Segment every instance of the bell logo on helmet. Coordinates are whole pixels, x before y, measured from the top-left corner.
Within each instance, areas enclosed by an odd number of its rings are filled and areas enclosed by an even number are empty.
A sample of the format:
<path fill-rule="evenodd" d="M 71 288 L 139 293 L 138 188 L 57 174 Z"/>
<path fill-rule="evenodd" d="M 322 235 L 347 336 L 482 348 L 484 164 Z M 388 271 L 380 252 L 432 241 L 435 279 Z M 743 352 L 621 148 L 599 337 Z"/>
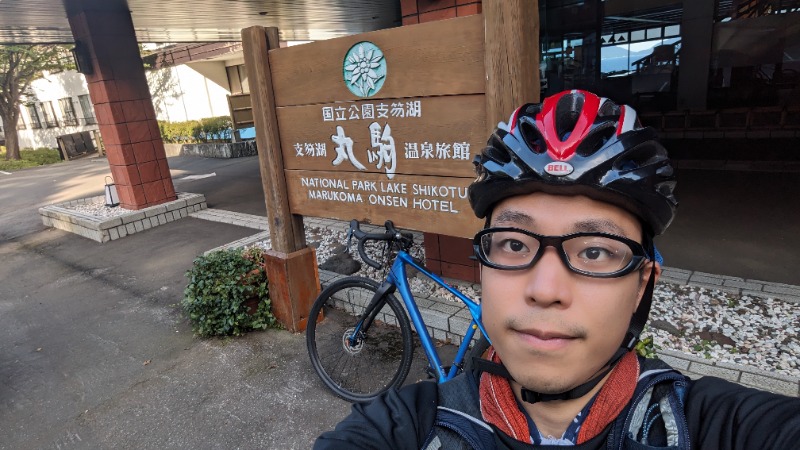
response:
<path fill-rule="evenodd" d="M 550 175 L 559 176 L 564 176 L 568 175 L 574 171 L 573 165 L 565 162 L 553 162 L 548 164 L 544 167 L 544 171 Z"/>

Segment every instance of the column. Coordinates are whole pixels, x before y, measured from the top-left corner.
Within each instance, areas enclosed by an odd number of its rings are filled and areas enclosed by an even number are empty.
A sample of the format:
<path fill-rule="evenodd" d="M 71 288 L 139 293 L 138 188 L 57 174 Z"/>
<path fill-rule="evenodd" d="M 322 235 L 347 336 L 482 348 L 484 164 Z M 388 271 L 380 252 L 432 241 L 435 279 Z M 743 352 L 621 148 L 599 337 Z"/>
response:
<path fill-rule="evenodd" d="M 75 40 L 83 46 L 91 57 L 91 73 L 85 75 L 111 171 L 123 208 L 136 210 L 177 199 L 174 189 L 137 42 L 131 17 L 125 2 L 113 0 L 108 2 L 74 1 L 66 3 L 68 18 Z"/>

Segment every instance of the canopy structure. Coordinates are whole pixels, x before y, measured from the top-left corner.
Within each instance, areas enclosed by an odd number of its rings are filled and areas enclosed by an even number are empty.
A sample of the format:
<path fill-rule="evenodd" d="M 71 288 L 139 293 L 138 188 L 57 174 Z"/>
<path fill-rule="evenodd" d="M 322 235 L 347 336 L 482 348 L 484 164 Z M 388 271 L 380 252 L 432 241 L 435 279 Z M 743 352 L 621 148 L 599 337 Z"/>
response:
<path fill-rule="evenodd" d="M 279 27 L 281 40 L 320 40 L 392 27 L 400 25 L 400 1 L 394 0 L 139 0 L 0 0 L 0 44 L 25 43 L 72 43 L 74 38 L 67 18 L 70 12 L 90 6 L 93 10 L 101 7 L 110 11 L 130 11 L 137 40 L 141 42 L 209 42 L 241 40 L 241 29 L 251 26 Z"/>

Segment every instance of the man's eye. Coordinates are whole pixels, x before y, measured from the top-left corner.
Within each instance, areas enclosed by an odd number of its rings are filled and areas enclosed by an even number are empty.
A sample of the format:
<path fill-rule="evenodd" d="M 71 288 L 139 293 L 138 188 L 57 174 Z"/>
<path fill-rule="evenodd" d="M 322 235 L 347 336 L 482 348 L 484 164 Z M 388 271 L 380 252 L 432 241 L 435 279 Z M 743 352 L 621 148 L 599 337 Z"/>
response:
<path fill-rule="evenodd" d="M 590 247 L 580 252 L 578 256 L 583 259 L 595 261 L 603 261 L 609 259 L 614 258 L 615 254 L 609 250 L 599 247 Z"/>
<path fill-rule="evenodd" d="M 501 243 L 501 247 L 504 251 L 517 253 L 519 252 L 523 252 L 527 250 L 527 248 L 525 244 L 518 240 L 512 239 L 507 239 Z"/>

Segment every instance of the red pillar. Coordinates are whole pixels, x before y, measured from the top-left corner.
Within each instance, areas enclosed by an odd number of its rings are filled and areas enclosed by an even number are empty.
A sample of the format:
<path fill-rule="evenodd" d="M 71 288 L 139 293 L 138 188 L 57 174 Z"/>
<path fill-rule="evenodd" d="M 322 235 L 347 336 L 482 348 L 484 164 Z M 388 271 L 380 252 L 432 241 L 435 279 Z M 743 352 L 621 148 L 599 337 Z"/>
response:
<path fill-rule="evenodd" d="M 148 86 L 130 14 L 124 3 L 115 1 L 105 2 L 76 1 L 71 3 L 68 13 L 68 18 L 75 40 L 81 42 L 91 55 L 92 73 L 85 75 L 113 177 L 116 184 L 122 208 L 139 209 L 177 199 L 175 193 Z"/>

